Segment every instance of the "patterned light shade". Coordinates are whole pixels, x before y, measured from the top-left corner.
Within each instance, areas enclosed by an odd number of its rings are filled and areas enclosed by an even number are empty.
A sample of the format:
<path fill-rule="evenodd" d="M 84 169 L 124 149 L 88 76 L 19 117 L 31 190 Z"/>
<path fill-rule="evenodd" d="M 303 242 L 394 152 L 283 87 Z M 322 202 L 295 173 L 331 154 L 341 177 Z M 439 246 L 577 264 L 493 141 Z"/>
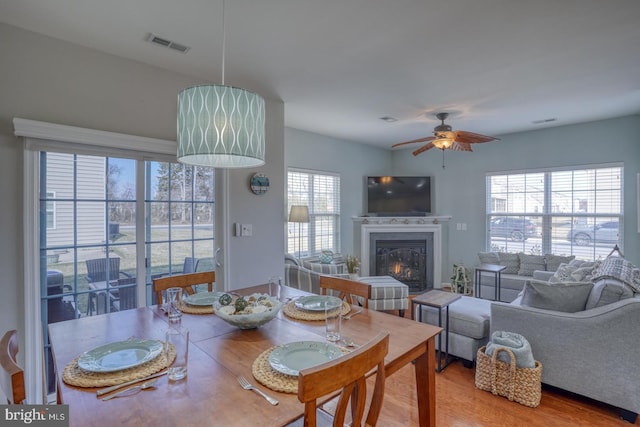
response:
<path fill-rule="evenodd" d="M 239 88 L 221 85 L 202 85 L 184 89 L 178 96 L 177 140 L 178 144 L 177 156 L 179 161 L 186 164 L 224 168 L 240 168 L 264 165 L 265 145 L 265 108 L 263 98 L 252 92 Z"/>

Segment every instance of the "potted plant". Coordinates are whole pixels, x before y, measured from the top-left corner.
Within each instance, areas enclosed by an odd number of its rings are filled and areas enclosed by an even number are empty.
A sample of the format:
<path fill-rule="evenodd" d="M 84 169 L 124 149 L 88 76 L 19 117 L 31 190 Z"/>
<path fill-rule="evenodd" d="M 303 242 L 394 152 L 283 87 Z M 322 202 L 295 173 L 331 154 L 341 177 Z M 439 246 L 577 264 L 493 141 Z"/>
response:
<path fill-rule="evenodd" d="M 467 295 L 471 294 L 470 284 L 471 282 L 470 277 L 470 273 L 469 269 L 462 264 L 453 264 L 453 275 L 451 278 L 452 281 L 451 286 L 451 292 Z"/>
<path fill-rule="evenodd" d="M 359 259 L 355 256 L 351 255 L 347 255 L 345 259 L 345 261 L 350 278 L 353 280 L 357 279 L 359 270 L 360 263 Z"/>

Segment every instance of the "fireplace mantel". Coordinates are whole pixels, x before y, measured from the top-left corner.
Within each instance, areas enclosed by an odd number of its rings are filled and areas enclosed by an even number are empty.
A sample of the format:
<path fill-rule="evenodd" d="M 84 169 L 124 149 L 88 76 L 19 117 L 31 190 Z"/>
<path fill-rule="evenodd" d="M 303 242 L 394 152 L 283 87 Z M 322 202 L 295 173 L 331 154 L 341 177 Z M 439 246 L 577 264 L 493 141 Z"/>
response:
<path fill-rule="evenodd" d="M 428 233 L 433 233 L 433 251 L 434 285 L 438 288 L 441 278 L 442 250 L 442 225 L 437 221 L 432 220 L 428 223 L 426 221 L 420 222 L 420 220 L 425 220 L 425 217 L 410 217 L 400 219 L 396 218 L 377 218 L 365 218 L 369 221 L 361 221 L 359 225 L 361 242 L 360 245 L 361 274 L 368 275 L 370 270 L 369 259 L 370 261 L 370 241 L 372 233 L 391 233 L 395 234 Z M 439 217 L 448 221 L 451 217 Z M 426 217 L 432 219 L 435 217 Z"/>

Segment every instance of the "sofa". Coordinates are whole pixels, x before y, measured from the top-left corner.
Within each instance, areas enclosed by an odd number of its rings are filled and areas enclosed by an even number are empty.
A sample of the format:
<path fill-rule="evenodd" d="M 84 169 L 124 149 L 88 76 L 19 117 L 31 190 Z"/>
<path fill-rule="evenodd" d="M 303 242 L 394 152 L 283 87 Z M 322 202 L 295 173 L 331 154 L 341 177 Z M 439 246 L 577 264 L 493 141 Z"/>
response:
<path fill-rule="evenodd" d="M 564 263 L 568 263 L 576 258 L 573 256 L 568 256 L 549 254 L 541 255 L 518 253 L 494 252 L 479 252 L 478 257 L 481 264 L 489 264 L 505 266 L 506 267 L 501 274 L 501 290 L 500 297 L 501 301 L 508 302 L 515 300 L 523 288 L 526 281 L 533 278 L 541 280 L 545 280 L 552 276 L 559 266 Z M 494 275 L 489 273 L 481 273 L 481 295 L 484 297 L 494 296 Z"/>
<path fill-rule="evenodd" d="M 320 276 L 325 275 L 331 275 L 339 277 L 350 278 L 341 256 L 335 256 L 332 263 L 325 264 L 321 263 L 315 258 L 308 258 L 298 259 L 290 254 L 285 254 L 285 285 L 320 295 Z M 400 317 L 404 316 L 404 312 L 408 307 L 408 297 L 409 289 L 407 285 L 389 276 L 373 276 L 371 277 L 363 277 L 357 280 L 371 285 L 371 297 L 368 302 L 369 309 L 381 311 L 398 311 Z"/>
<path fill-rule="evenodd" d="M 543 364 L 542 383 L 571 392 L 620 408 L 623 419 L 634 423 L 640 409 L 640 364 L 637 359 L 640 352 L 640 334 L 637 327 L 640 323 L 640 270 L 620 257 L 609 257 L 593 268 L 586 282 L 538 281 L 532 279 L 527 282 L 521 296 L 511 303 L 495 302 L 491 304 L 490 332 L 507 331 L 522 334 L 530 343 L 534 358 Z"/>

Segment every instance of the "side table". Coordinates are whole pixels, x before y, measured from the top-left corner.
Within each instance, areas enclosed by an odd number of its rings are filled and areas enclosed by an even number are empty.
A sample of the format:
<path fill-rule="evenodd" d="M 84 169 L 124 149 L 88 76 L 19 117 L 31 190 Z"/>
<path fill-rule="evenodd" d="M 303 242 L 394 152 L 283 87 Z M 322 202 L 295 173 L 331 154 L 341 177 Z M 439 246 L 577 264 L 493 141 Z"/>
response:
<path fill-rule="evenodd" d="M 476 291 L 475 296 L 481 299 L 481 282 L 482 272 L 485 272 L 494 274 L 494 300 L 500 301 L 501 283 L 501 272 L 506 269 L 506 266 L 497 265 L 489 264 L 481 264 L 475 268 L 475 281 L 474 287 Z"/>
<path fill-rule="evenodd" d="M 415 305 L 419 305 L 419 321 L 422 322 L 422 305 L 433 307 L 438 309 L 438 326 L 442 329 L 442 309 L 446 307 L 446 325 L 444 329 L 445 335 L 445 344 L 444 365 L 442 362 L 442 348 L 441 344 L 442 334 L 442 330 L 438 335 L 438 358 L 436 371 L 441 372 L 451 361 L 449 358 L 449 305 L 455 301 L 461 298 L 460 294 L 451 293 L 438 290 L 432 290 L 417 296 L 412 299 L 411 314 L 412 321 L 415 319 Z"/>

